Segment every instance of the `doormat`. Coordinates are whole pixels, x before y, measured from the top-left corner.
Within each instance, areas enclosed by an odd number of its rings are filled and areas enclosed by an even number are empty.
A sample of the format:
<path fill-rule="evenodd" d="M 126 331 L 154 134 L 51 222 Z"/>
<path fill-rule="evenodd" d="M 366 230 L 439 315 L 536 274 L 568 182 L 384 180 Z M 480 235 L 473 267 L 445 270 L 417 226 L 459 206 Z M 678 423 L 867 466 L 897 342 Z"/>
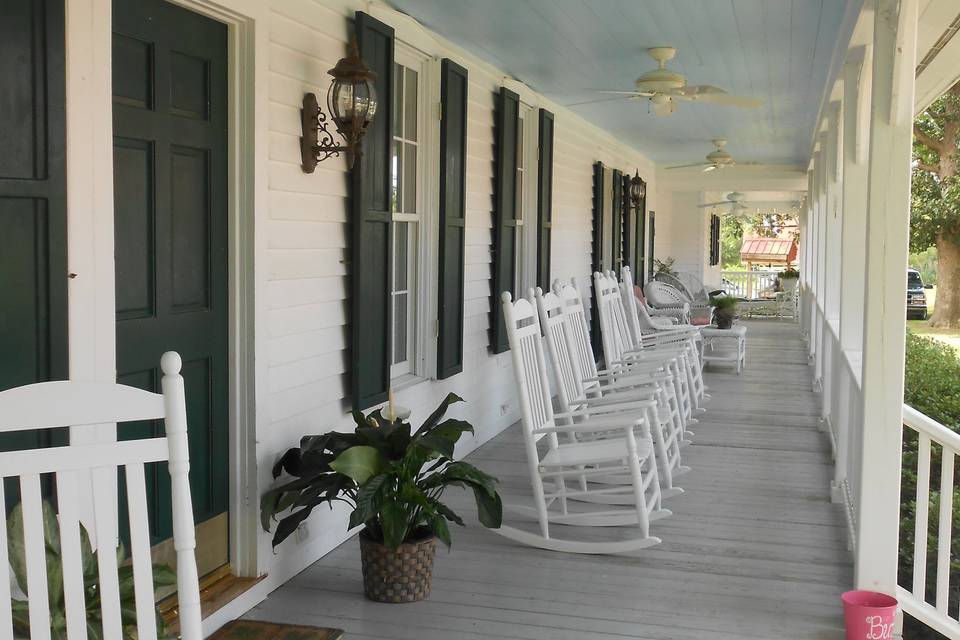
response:
<path fill-rule="evenodd" d="M 342 630 L 300 625 L 283 624 L 249 620 L 234 620 L 223 627 L 210 637 L 210 640 L 338 640 L 344 637 Z"/>

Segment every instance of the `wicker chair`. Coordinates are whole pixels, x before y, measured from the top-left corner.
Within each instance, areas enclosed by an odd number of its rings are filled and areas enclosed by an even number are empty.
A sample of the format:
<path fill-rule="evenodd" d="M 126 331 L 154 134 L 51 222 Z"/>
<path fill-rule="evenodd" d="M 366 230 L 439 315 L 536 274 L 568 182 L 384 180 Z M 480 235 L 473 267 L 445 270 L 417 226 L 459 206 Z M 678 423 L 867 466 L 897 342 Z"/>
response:
<path fill-rule="evenodd" d="M 658 309 L 669 308 L 674 308 L 679 304 L 689 304 L 690 324 L 701 326 L 710 324 L 712 316 L 712 308 L 709 302 L 690 301 L 685 294 L 678 289 L 664 282 L 652 281 L 646 284 L 644 291 L 649 304 Z"/>

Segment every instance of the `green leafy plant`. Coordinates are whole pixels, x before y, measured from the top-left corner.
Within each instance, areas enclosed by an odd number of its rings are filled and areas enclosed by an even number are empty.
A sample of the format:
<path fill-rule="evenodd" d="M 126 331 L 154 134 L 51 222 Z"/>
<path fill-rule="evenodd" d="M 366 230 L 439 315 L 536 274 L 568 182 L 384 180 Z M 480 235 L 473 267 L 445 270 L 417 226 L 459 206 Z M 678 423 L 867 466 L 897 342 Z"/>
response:
<path fill-rule="evenodd" d="M 737 311 L 737 305 L 738 301 L 736 297 L 727 295 L 715 296 L 710 298 L 710 304 L 713 309 L 713 320 L 719 328 L 730 328 Z"/>
<path fill-rule="evenodd" d="M 62 559 L 58 520 L 51 505 L 44 500 L 42 507 L 48 595 L 51 625 L 51 637 L 55 640 L 67 640 Z M 93 551 L 87 530 L 80 524 L 81 561 L 83 580 L 88 640 L 101 640 L 103 636 L 97 552 Z M 137 640 L 136 613 L 133 566 L 126 559 L 125 549 L 122 543 L 117 550 L 117 556 L 122 632 L 124 640 Z M 26 561 L 26 552 L 24 543 L 22 506 L 18 504 L 11 512 L 7 520 L 9 562 L 20 590 L 28 596 Z M 11 602 L 15 635 L 25 638 L 30 636 L 28 601 L 13 597 Z M 153 580 L 155 587 L 176 585 L 176 575 L 168 566 L 153 565 Z M 169 634 L 161 617 L 157 615 L 157 633 L 160 640 L 173 640 L 173 636 Z"/>
<path fill-rule="evenodd" d="M 960 356 L 954 348 L 935 339 L 908 333 L 906 339 L 904 382 L 904 402 L 956 432 L 960 432 L 960 387 L 955 383 L 960 377 Z M 918 435 L 913 429 L 905 428 L 903 433 L 899 549 L 899 584 L 912 589 L 915 525 L 918 454 Z M 928 519 L 926 591 L 928 595 L 936 592 L 938 518 L 934 515 Z M 934 445 L 931 449 L 930 474 L 933 479 L 929 494 L 928 514 L 938 514 L 940 501 L 939 480 L 943 449 Z M 906 617 L 904 637 L 919 640 L 931 640 L 945 638 L 916 620 Z M 954 536 L 951 545 L 951 584 L 960 577 L 960 537 Z M 953 590 L 949 598 L 949 605 L 953 611 L 960 603 L 960 593 Z M 960 509 L 953 508 L 952 518 L 954 531 L 960 530 Z M 953 491 L 953 504 L 960 504 L 960 486 L 955 484 Z"/>
<path fill-rule="evenodd" d="M 777 274 L 777 277 L 782 280 L 787 279 L 799 279 L 799 271 L 792 267 L 788 267 Z"/>
<path fill-rule="evenodd" d="M 353 433 L 330 432 L 322 435 L 305 436 L 298 447 L 290 448 L 273 467 L 273 477 L 278 478 L 284 473 L 293 478 L 267 491 L 261 498 L 261 524 L 267 532 L 280 514 L 289 511 L 277 524 L 273 539 L 274 547 L 290 536 L 318 505 L 342 502 L 352 506 L 349 527 L 364 525 L 366 536 L 392 549 L 429 531 L 449 547 L 451 541 L 448 522 L 464 525 L 463 519 L 439 500 L 445 489 L 454 486 L 472 489 L 480 521 L 485 527 L 498 528 L 502 520 L 502 502 L 495 488 L 497 480 L 465 462 L 453 460 L 455 445 L 464 433 L 473 433 L 473 427 L 467 422 L 451 418 L 441 421 L 448 407 L 463 400 L 451 392 L 414 435 L 408 422 L 385 418 L 380 410 L 364 415 L 358 411 L 353 412 L 356 427 Z"/>
<path fill-rule="evenodd" d="M 676 258 L 668 257 L 662 260 L 654 258 L 654 268 L 656 273 L 664 273 L 675 276 L 678 274 L 672 269 Z"/>

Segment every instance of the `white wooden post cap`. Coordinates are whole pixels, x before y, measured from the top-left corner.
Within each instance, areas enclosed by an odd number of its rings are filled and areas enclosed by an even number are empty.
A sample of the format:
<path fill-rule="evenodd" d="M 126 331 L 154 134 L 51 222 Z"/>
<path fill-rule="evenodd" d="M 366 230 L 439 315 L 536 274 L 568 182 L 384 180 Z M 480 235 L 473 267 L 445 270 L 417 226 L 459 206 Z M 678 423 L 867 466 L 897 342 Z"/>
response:
<path fill-rule="evenodd" d="M 168 351 L 162 355 L 160 363 L 162 371 L 166 375 L 178 375 L 182 366 L 182 360 L 180 355 L 174 351 Z"/>

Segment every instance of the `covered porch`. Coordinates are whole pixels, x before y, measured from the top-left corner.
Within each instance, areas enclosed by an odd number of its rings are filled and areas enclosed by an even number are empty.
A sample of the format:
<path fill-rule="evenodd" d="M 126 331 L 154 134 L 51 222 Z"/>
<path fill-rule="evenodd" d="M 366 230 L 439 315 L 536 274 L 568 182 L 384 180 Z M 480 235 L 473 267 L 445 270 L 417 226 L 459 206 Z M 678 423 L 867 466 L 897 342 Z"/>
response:
<path fill-rule="evenodd" d="M 458 529 L 451 552 L 438 551 L 432 594 L 427 601 L 407 606 L 378 604 L 356 597 L 362 589 L 357 539 L 351 539 L 276 591 L 246 616 L 254 619 L 302 623 L 345 629 L 349 639 L 489 639 L 633 638 L 675 640 L 709 637 L 724 639 L 791 637 L 830 640 L 844 637 L 837 598 L 853 581 L 847 527 L 842 508 L 830 500 L 831 456 L 829 438 L 822 427 L 820 397 L 811 389 L 812 373 L 798 325 L 790 321 L 760 320 L 748 321 L 748 366 L 739 377 L 730 367 L 708 365 L 705 379 L 713 396 L 684 455 L 693 471 L 677 480 L 687 492 L 666 502 L 675 515 L 656 524 L 664 543 L 630 556 L 580 556 L 531 550 L 479 528 Z M 472 453 L 467 459 L 500 479 L 504 494 L 531 500 L 518 423 Z M 451 506 L 472 518 L 472 498 L 463 494 Z M 586 531 L 586 535 L 608 538 L 624 534 L 616 529 Z"/>

